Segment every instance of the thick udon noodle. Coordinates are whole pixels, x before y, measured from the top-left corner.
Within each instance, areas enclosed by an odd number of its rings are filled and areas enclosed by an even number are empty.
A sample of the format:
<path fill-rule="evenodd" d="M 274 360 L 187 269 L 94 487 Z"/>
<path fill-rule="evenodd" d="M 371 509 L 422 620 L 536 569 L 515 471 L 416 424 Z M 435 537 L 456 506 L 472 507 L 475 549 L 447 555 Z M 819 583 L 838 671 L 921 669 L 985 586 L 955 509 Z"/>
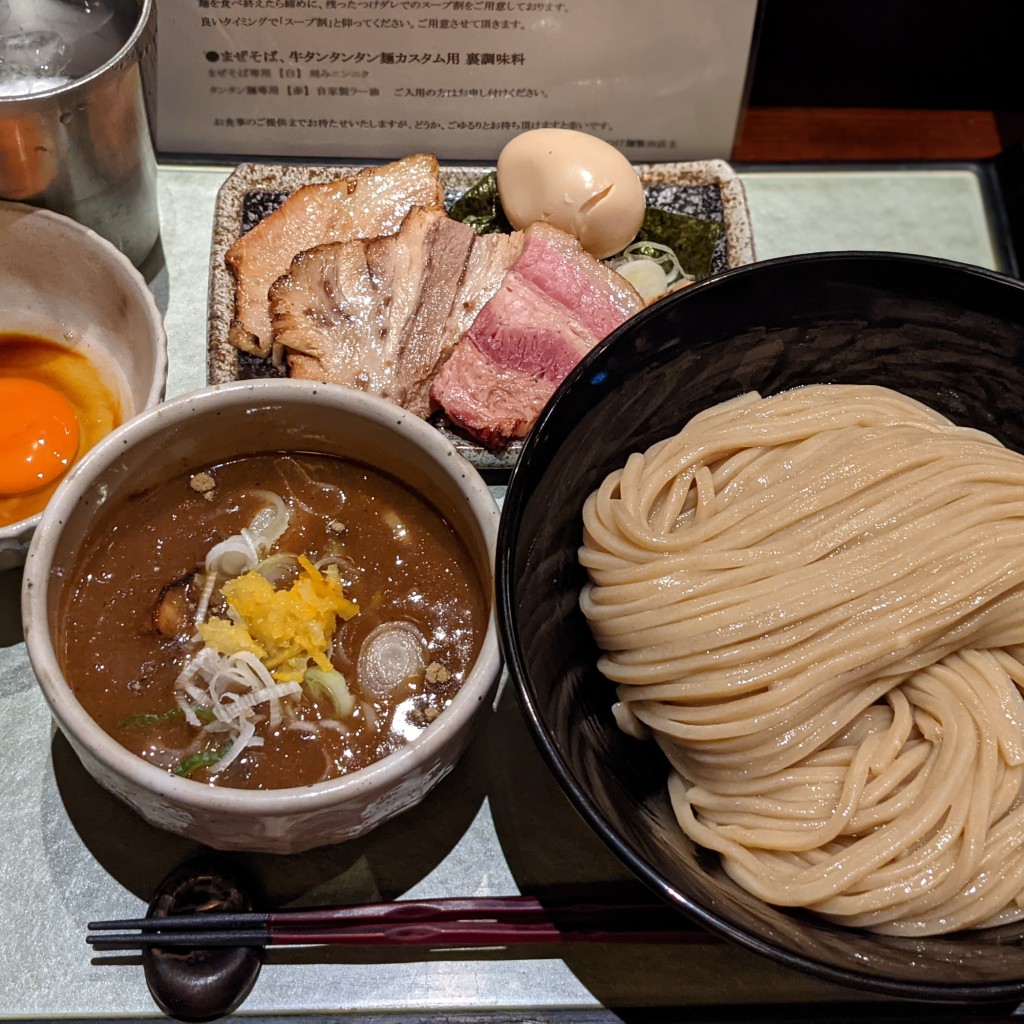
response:
<path fill-rule="evenodd" d="M 773 904 L 807 908 L 840 922 L 892 934 L 926 935 L 1005 923 L 1024 914 L 1024 646 L 1024 459 L 981 432 L 955 427 L 934 411 L 888 389 L 821 384 L 762 399 L 753 393 L 700 413 L 679 434 L 629 458 L 585 503 L 581 561 L 590 575 L 580 602 L 603 654 L 599 669 L 618 685 L 620 725 L 653 735 L 671 762 L 669 793 L 679 824 L 693 841 L 720 854 L 726 871 L 747 890 Z"/>

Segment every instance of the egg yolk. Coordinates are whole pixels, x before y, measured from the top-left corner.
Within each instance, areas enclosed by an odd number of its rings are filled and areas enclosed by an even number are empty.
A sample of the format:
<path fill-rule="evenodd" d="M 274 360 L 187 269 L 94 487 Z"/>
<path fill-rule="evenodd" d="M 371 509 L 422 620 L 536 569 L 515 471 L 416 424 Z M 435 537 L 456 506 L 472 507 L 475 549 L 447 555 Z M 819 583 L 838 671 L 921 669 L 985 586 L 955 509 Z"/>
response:
<path fill-rule="evenodd" d="M 79 429 L 77 416 L 71 404 L 56 390 L 35 380 L 19 378 L 0 378 L 0 494 L 9 495 L 28 492 L 54 481 L 68 469 L 77 452 L 79 444 Z"/>

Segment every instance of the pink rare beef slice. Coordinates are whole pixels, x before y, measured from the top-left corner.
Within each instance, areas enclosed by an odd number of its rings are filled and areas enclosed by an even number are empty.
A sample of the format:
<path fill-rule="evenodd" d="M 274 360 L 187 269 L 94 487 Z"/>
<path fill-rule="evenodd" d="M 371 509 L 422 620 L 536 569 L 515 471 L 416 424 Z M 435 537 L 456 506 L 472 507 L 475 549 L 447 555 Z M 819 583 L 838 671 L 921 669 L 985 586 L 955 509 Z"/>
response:
<path fill-rule="evenodd" d="M 540 221 L 526 228 L 522 248 L 494 296 L 486 303 L 432 384 L 431 398 L 455 425 L 493 450 L 526 435 L 557 386 L 592 347 L 644 305 L 642 299 L 624 279 L 584 251 L 575 238 Z"/>

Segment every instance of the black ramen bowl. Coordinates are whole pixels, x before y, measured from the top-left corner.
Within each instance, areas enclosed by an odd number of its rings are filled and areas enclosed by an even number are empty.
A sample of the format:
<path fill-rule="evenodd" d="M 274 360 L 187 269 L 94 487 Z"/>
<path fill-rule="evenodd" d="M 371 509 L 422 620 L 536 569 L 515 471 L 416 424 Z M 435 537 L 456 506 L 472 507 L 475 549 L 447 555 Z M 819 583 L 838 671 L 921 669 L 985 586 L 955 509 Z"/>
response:
<path fill-rule="evenodd" d="M 511 479 L 499 528 L 498 604 L 505 654 L 523 709 L 544 756 L 572 803 L 617 856 L 649 887 L 711 930 L 797 969 L 840 983 L 897 996 L 952 1003 L 1024 998 L 1024 923 L 933 938 L 886 938 L 771 906 L 748 894 L 724 874 L 715 855 L 695 847 L 679 830 L 666 797 L 667 765 L 654 744 L 634 741 L 615 727 L 610 710 L 615 690 L 595 669 L 598 652 L 577 603 L 584 575 L 577 562 L 583 500 L 629 454 L 675 432 L 699 410 L 753 389 L 766 395 L 809 383 L 876 384 L 899 390 L 937 409 L 958 423 L 984 429 L 1024 453 L 1024 285 L 995 273 L 934 259 L 871 253 L 838 253 L 779 259 L 731 271 L 663 300 L 631 319 L 590 354 L 559 389 L 530 435 Z"/>

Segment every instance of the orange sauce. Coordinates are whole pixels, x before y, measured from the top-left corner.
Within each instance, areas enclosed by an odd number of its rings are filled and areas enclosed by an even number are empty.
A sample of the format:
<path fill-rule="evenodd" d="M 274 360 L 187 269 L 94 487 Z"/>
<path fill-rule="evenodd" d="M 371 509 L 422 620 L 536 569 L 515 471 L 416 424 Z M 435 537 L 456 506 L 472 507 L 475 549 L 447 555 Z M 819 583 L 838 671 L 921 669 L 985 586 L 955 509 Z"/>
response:
<path fill-rule="evenodd" d="M 82 353 L 43 337 L 14 332 L 0 332 L 0 379 L 37 381 L 59 393 L 70 405 L 77 419 L 79 438 L 76 457 L 69 462 L 69 466 L 123 421 L 123 412 L 116 386 L 106 380 L 98 366 Z M 22 493 L 0 494 L 0 527 L 35 515 L 42 510 L 63 477 L 63 473 L 45 485 Z M 12 410 L 0 410 L 0 415 L 9 415 Z"/>

